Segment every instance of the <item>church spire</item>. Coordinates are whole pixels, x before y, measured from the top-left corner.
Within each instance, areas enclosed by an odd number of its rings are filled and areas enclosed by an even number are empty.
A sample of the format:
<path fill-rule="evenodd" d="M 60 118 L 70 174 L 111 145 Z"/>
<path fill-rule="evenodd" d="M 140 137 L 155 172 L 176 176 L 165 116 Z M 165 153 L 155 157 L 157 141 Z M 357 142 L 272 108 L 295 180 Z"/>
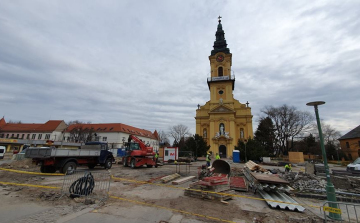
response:
<path fill-rule="evenodd" d="M 219 22 L 215 36 L 216 36 L 216 39 L 214 43 L 214 50 L 211 51 L 211 56 L 214 55 L 219 52 L 222 52 L 226 54 L 229 54 L 230 52 L 229 48 L 227 48 L 227 44 L 225 38 L 225 34 L 222 28 L 221 19 L 223 17 L 219 16 L 218 18 L 218 22 Z"/>

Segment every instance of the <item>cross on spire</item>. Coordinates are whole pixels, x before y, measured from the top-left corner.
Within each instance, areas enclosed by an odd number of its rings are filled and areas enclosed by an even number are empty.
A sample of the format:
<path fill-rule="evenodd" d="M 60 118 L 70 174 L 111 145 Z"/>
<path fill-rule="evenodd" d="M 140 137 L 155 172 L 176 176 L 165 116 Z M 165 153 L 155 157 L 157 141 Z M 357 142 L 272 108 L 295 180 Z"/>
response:
<path fill-rule="evenodd" d="M 246 104 L 247 106 L 248 107 L 249 107 L 249 103 L 248 100 Z"/>
<path fill-rule="evenodd" d="M 218 20 L 219 24 L 221 22 L 221 18 L 222 18 L 219 14 Z"/>

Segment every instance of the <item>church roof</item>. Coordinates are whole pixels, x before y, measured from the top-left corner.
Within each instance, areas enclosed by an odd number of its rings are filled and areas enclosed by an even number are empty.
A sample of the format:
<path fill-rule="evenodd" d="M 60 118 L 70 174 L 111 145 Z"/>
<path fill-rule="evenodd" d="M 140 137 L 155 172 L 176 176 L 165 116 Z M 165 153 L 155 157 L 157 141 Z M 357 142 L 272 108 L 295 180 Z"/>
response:
<path fill-rule="evenodd" d="M 231 49 L 227 48 L 227 43 L 226 43 L 224 30 L 222 29 L 221 18 L 219 15 L 219 21 L 218 19 L 219 25 L 218 23 L 217 30 L 215 36 L 216 36 L 216 40 L 215 40 L 213 48 L 214 48 L 211 52 L 211 56 L 212 56 L 219 52 L 222 52 L 226 54 L 230 54 L 230 50 Z"/>

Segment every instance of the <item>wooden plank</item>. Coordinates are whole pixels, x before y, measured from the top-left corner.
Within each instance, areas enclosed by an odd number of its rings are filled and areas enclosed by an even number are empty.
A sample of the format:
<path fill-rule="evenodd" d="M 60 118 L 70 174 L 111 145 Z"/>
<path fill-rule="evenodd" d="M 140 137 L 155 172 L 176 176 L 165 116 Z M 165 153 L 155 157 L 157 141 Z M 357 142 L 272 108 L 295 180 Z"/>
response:
<path fill-rule="evenodd" d="M 173 180 L 178 178 L 181 177 L 179 174 L 175 173 L 176 174 L 173 174 L 166 176 L 162 178 L 161 179 L 162 183 L 166 183 Z"/>
<path fill-rule="evenodd" d="M 195 178 L 195 176 L 188 176 L 190 177 L 186 177 L 173 181 L 172 183 L 173 185 L 177 185 L 182 184 L 191 180 Z"/>

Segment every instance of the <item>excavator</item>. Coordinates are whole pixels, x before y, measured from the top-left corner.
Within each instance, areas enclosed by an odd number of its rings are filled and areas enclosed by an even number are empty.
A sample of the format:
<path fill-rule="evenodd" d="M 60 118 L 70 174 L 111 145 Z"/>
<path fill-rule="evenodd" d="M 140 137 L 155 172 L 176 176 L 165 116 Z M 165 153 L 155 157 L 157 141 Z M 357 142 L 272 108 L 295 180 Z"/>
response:
<path fill-rule="evenodd" d="M 141 140 L 137 137 L 133 135 L 129 135 L 128 142 L 126 145 L 126 155 L 122 158 L 123 166 L 126 167 L 130 166 L 132 168 L 140 167 L 144 165 L 145 165 L 149 168 L 153 167 L 154 165 L 157 169 L 157 164 L 155 158 L 155 152 L 153 151 L 153 147 L 149 147 Z"/>

